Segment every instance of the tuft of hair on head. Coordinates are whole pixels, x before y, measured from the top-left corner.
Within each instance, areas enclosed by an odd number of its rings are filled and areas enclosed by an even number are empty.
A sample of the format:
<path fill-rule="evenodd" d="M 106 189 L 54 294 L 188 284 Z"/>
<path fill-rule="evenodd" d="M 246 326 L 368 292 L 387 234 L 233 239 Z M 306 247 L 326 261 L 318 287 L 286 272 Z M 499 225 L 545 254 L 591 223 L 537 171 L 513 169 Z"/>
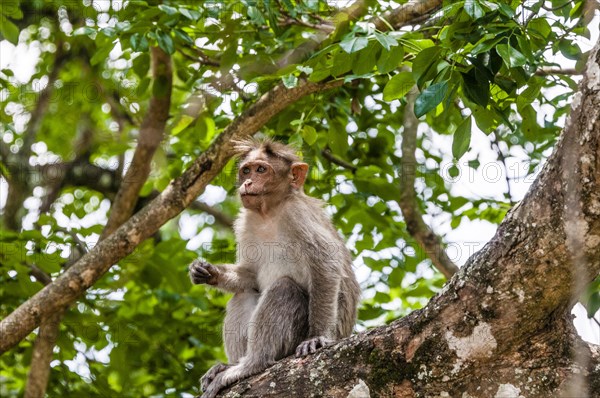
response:
<path fill-rule="evenodd" d="M 296 153 L 296 149 L 291 146 L 282 143 L 269 138 L 255 139 L 257 138 L 248 138 L 246 139 L 233 141 L 235 154 L 240 158 L 243 158 L 251 152 L 255 150 L 259 150 L 268 155 L 266 156 L 279 158 L 291 163 L 299 162 L 301 159 Z"/>

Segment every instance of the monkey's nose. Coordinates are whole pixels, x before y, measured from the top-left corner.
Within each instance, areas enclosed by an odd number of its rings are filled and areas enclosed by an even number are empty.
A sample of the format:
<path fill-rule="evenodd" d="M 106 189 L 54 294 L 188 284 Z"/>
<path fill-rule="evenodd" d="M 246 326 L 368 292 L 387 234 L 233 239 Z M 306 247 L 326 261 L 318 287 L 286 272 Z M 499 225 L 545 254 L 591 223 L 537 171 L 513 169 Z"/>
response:
<path fill-rule="evenodd" d="M 252 181 L 251 180 L 247 180 L 241 185 L 239 190 L 242 195 L 247 193 L 247 189 L 252 183 Z"/>

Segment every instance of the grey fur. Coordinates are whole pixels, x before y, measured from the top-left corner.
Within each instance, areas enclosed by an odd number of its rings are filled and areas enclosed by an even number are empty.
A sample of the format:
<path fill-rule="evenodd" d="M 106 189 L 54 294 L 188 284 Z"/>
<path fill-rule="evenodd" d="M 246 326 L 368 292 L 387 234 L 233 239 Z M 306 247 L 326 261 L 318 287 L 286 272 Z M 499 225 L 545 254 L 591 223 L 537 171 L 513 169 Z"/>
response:
<path fill-rule="evenodd" d="M 223 388 L 239 380 L 261 371 L 280 359 L 294 353 L 298 356 L 308 355 L 320 348 L 351 334 L 355 321 L 360 292 L 352 267 L 351 255 L 323 209 L 323 203 L 304 194 L 303 190 L 291 188 L 299 176 L 291 174 L 297 158 L 290 158 L 290 149 L 278 143 L 269 142 L 252 146 L 245 142 L 246 153 L 242 154 L 244 165 L 251 165 L 254 158 L 258 164 L 276 165 L 271 177 L 255 176 L 253 188 L 274 193 L 258 206 L 242 210 L 234 226 L 238 245 L 238 264 L 214 266 L 196 259 L 190 266 L 190 277 L 194 283 L 206 283 L 235 294 L 228 304 L 223 331 L 226 352 L 230 365 L 215 365 L 202 379 L 203 398 L 213 398 Z M 305 177 L 300 173 L 300 187 Z"/>

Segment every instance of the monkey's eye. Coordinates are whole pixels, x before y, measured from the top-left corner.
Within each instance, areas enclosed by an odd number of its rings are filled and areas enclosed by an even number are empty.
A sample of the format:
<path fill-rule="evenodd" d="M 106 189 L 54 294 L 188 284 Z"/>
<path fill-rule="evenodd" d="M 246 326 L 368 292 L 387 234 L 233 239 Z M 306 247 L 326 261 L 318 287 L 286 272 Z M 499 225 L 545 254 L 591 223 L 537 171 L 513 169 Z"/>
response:
<path fill-rule="evenodd" d="M 244 167 L 242 170 L 243 174 L 247 174 L 250 173 L 250 168 L 248 167 Z"/>
<path fill-rule="evenodd" d="M 258 173 L 262 173 L 266 171 L 266 168 L 265 167 L 261 165 L 261 166 L 258 167 L 257 170 Z"/>

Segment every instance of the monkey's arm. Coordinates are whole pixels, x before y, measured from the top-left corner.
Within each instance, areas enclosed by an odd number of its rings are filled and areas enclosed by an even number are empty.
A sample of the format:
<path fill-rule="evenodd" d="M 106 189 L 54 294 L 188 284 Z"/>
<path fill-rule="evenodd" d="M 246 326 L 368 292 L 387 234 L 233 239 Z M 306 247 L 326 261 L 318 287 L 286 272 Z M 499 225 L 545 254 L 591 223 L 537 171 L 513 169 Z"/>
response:
<path fill-rule="evenodd" d="M 216 266 L 201 260 L 195 260 L 189 267 L 190 278 L 193 284 L 208 284 L 228 292 L 237 293 L 253 290 L 258 290 L 258 286 L 255 272 L 247 268 L 238 266 L 234 264 L 224 264 Z"/>

